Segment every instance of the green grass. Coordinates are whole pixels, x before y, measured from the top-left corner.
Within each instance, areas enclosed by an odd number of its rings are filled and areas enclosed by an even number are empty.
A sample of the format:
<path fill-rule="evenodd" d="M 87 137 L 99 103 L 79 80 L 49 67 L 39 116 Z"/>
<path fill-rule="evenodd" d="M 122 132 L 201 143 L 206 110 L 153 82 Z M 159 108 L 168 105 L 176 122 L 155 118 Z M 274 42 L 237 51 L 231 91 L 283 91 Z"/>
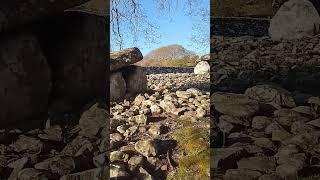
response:
<path fill-rule="evenodd" d="M 173 180 L 201 179 L 204 180 L 209 179 L 210 175 L 210 162 L 209 135 L 209 131 L 207 128 L 199 127 L 194 127 L 188 123 L 184 125 L 189 124 L 189 126 L 186 126 L 178 130 L 173 134 L 173 138 L 177 141 L 179 146 L 185 151 L 187 155 L 183 157 L 179 160 L 177 170 L 166 179 Z"/>

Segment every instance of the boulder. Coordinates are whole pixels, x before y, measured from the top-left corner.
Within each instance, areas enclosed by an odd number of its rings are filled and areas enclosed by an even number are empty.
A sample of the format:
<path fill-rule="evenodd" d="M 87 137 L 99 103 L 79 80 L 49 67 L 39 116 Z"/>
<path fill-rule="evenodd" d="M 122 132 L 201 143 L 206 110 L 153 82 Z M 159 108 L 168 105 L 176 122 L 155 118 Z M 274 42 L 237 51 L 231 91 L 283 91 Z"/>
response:
<path fill-rule="evenodd" d="M 130 48 L 119 51 L 111 52 L 110 55 L 110 71 L 112 72 L 135 63 L 143 59 L 143 56 L 141 52 L 138 48 L 134 47 L 135 48 Z"/>
<path fill-rule="evenodd" d="M 210 73 L 210 66 L 208 62 L 206 61 L 201 61 L 198 63 L 197 64 L 194 69 L 194 73 L 197 74 L 206 74 Z"/>
<path fill-rule="evenodd" d="M 272 19 L 270 23 L 269 32 L 271 39 L 277 41 L 283 39 L 289 40 L 294 39 L 299 39 L 303 37 L 313 35 L 316 27 L 318 31 L 320 22 L 320 17 L 317 11 L 311 2 L 307 0 L 291 0 L 284 3 L 280 8 Z"/>

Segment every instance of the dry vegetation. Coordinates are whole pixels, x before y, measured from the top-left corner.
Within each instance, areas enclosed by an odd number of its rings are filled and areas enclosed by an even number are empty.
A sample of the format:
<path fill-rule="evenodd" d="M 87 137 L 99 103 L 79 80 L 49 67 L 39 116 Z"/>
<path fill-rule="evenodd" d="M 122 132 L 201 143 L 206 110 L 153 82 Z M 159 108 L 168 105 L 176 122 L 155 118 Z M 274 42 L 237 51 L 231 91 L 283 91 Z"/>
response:
<path fill-rule="evenodd" d="M 181 59 L 177 59 L 159 60 L 145 60 L 141 61 L 138 63 L 137 64 L 142 66 L 151 67 L 193 67 L 196 65 L 197 57 L 185 57 Z"/>

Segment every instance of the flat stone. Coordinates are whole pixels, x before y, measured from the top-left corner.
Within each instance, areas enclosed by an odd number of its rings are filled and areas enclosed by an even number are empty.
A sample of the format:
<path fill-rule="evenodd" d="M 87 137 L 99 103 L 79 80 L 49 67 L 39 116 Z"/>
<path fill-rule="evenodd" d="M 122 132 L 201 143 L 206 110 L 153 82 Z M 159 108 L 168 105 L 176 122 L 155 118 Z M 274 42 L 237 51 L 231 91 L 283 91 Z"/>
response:
<path fill-rule="evenodd" d="M 146 157 L 150 157 L 158 155 L 158 148 L 156 143 L 152 140 L 142 140 L 135 143 L 135 150 L 140 153 Z"/>
<path fill-rule="evenodd" d="M 245 180 L 255 180 L 259 178 L 262 174 L 260 172 L 246 169 L 228 169 L 223 177 L 224 180 L 240 180 L 238 179 Z"/>
<path fill-rule="evenodd" d="M 276 108 L 276 109 L 280 109 L 282 107 L 288 107 L 292 108 L 296 106 L 293 98 L 290 93 L 286 90 L 282 88 L 276 86 L 268 85 L 259 85 L 249 88 L 245 91 L 245 95 L 246 95 L 251 98 L 256 100 L 260 103 L 269 104 Z"/>
<path fill-rule="evenodd" d="M 143 59 L 143 56 L 141 52 L 138 48 L 134 47 L 135 48 L 130 48 L 115 52 L 111 52 L 110 55 L 110 70 L 111 72 L 135 63 Z"/>
<path fill-rule="evenodd" d="M 109 173 L 109 169 L 108 167 L 104 167 L 102 168 L 97 168 L 84 171 L 71 174 L 66 175 L 61 177 L 60 180 L 72 180 L 85 179 L 96 180 L 100 180 L 102 176 L 103 177 L 108 177 Z M 110 173 L 111 175 L 111 170 Z"/>
<path fill-rule="evenodd" d="M 249 117 L 255 114 L 259 109 L 259 105 L 257 101 L 250 98 L 244 95 L 231 93 L 215 92 L 217 93 L 212 94 L 211 99 L 213 105 L 216 110 L 224 114 L 237 117 Z"/>
<path fill-rule="evenodd" d="M 248 158 L 242 159 L 239 161 L 237 163 L 239 169 L 248 169 L 261 172 L 270 173 L 275 171 L 276 167 L 276 162 L 275 158 L 265 157 L 250 157 Z"/>
<path fill-rule="evenodd" d="M 11 147 L 13 147 L 16 152 L 34 152 L 32 153 L 36 152 L 40 152 L 42 149 L 44 145 L 43 144 L 40 140 L 36 138 L 23 135 L 21 135 L 18 140 L 11 145 Z"/>

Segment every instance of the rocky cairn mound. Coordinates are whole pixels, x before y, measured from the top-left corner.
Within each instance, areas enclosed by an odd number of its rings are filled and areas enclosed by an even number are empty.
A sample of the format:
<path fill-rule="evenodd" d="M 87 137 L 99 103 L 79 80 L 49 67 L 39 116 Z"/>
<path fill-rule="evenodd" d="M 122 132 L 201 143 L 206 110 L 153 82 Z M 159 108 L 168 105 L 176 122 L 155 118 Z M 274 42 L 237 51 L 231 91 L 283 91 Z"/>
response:
<path fill-rule="evenodd" d="M 318 107 L 320 86 L 318 85 L 319 71 L 319 34 L 313 34 L 310 30 L 311 24 L 305 30 L 299 31 L 300 35 L 290 38 L 284 36 L 280 38 L 266 37 L 253 37 L 221 38 L 217 39 L 212 51 L 210 66 L 211 70 L 211 127 L 212 131 L 211 142 L 212 147 L 211 166 L 211 172 L 214 178 L 227 180 L 238 179 L 258 180 L 273 179 L 319 179 L 320 173 L 319 165 L 320 160 L 319 143 L 320 131 L 318 123 L 319 119 Z M 275 16 L 275 21 L 285 17 L 285 11 L 290 10 L 292 14 L 301 10 L 303 2 L 310 7 L 310 2 L 290 0 L 279 9 L 279 16 Z M 289 29 L 287 33 L 294 33 L 295 29 Z M 290 22 L 297 25 L 299 22 Z"/>
<path fill-rule="evenodd" d="M 111 54 L 111 73 L 114 78 L 111 78 L 111 97 L 112 101 L 110 109 L 110 178 L 119 179 L 186 179 L 191 176 L 197 179 L 208 179 L 210 170 L 209 165 L 209 110 L 210 104 L 208 88 L 210 79 L 209 74 L 179 73 L 179 67 L 176 68 L 177 72 L 169 73 L 152 68 L 146 67 L 143 68 L 132 64 L 142 59 L 140 51 L 136 48 L 131 48 Z M 149 72 L 147 76 L 145 72 Z M 205 89 L 203 84 L 206 84 Z"/>

